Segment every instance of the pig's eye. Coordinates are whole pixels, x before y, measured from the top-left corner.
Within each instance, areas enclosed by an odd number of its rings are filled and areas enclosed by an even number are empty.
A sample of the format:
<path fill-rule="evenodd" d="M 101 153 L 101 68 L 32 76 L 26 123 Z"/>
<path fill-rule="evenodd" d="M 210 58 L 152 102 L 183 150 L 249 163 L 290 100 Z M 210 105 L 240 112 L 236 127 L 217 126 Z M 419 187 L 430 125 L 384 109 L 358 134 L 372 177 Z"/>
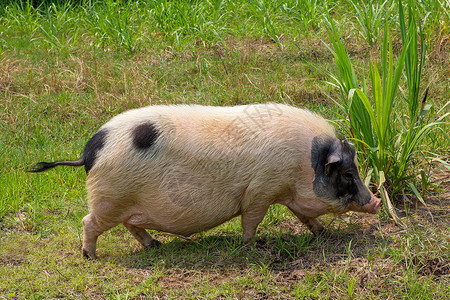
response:
<path fill-rule="evenodd" d="M 351 172 L 347 172 L 343 174 L 343 176 L 347 181 L 351 181 L 353 180 L 353 176 Z"/>

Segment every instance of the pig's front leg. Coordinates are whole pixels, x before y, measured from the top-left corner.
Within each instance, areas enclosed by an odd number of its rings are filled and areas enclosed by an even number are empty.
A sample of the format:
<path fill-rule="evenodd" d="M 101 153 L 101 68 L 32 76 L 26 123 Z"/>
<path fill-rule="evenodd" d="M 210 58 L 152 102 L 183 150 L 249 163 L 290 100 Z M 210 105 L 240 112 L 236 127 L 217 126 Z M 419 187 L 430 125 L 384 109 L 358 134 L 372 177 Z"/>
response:
<path fill-rule="evenodd" d="M 123 223 L 123 224 L 128 230 L 141 244 L 147 250 L 161 245 L 161 242 L 153 238 L 152 237 L 145 229 L 137 227 L 131 224 L 127 223 Z"/>
<path fill-rule="evenodd" d="M 315 218 L 313 217 L 309 217 L 303 214 L 297 209 L 294 206 L 288 205 L 288 207 L 296 216 L 303 224 L 305 224 L 314 235 L 318 235 L 325 232 L 326 231 L 322 224 Z"/>

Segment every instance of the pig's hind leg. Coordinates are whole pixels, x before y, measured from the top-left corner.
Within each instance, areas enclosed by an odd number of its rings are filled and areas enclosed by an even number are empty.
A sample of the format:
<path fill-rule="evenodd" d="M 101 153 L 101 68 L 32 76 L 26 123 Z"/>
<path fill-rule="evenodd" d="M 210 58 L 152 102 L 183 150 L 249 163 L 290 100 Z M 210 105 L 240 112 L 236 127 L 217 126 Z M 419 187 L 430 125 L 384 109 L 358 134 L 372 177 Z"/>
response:
<path fill-rule="evenodd" d="M 131 224 L 127 223 L 123 223 L 123 224 L 128 230 L 139 242 L 145 249 L 149 249 L 160 245 L 162 243 L 152 237 L 145 229 L 137 227 Z"/>
<path fill-rule="evenodd" d="M 242 212 L 241 219 L 242 226 L 243 232 L 243 241 L 246 243 L 253 239 L 255 235 L 257 227 L 259 224 L 263 219 L 268 209 L 268 207 L 258 207 Z"/>
<path fill-rule="evenodd" d="M 117 223 L 110 223 L 100 219 L 92 213 L 87 215 L 82 219 L 83 229 L 83 245 L 82 249 L 83 257 L 90 259 L 97 259 L 96 252 L 96 246 L 97 240 L 99 235 L 113 227 L 119 224 Z"/>

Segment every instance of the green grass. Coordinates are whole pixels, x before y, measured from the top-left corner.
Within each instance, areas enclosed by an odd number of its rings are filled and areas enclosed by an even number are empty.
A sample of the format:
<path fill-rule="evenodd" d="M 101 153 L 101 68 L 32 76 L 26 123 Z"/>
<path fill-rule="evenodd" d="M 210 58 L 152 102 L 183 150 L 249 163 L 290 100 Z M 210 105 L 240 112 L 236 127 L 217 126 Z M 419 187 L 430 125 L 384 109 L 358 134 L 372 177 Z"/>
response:
<path fill-rule="evenodd" d="M 324 216 L 321 221 L 330 227 L 331 235 L 315 238 L 283 207 L 274 206 L 260 225 L 255 244 L 242 245 L 240 235 L 240 219 L 235 219 L 211 231 L 194 235 L 190 241 L 159 232 L 151 233 L 165 244 L 146 253 L 123 227 L 114 228 L 99 238 L 98 261 L 86 261 L 81 258 L 81 219 L 88 213 L 84 170 L 74 168 L 59 168 L 39 175 L 26 173 L 25 169 L 37 161 L 78 158 L 87 140 L 111 117 L 127 109 L 162 103 L 196 103 L 212 105 L 230 105 L 274 101 L 311 109 L 334 121 L 342 133 L 348 132 L 348 124 L 339 119 L 340 108 L 330 99 L 340 101 L 340 90 L 326 83 L 339 71 L 333 56 L 322 42 L 332 45 L 326 30 L 325 12 L 333 18 L 358 79 L 368 74 L 371 62 L 381 61 L 382 37 L 375 27 L 380 23 L 380 9 L 391 29 L 393 60 L 400 55 L 402 45 L 397 1 L 373 2 L 372 8 L 351 0 L 221 1 L 132 1 L 122 4 L 112 1 L 86 1 L 83 5 L 59 2 L 34 7 L 27 1 L 13 1 L 0 5 L 0 208 L 0 297 L 11 298 L 169 298 L 337 298 L 378 299 L 395 298 L 446 299 L 450 297 L 449 204 L 448 170 L 441 164 L 430 161 L 434 152 L 447 162 L 449 153 L 448 123 L 428 134 L 421 144 L 422 151 L 429 154 L 416 163 L 430 182 L 417 188 L 428 207 L 416 205 L 416 195 L 406 190 L 398 192 L 398 213 L 404 227 L 396 227 L 383 211 L 378 217 L 355 214 L 338 217 Z M 450 98 L 449 6 L 445 1 L 417 1 L 416 18 L 422 22 L 424 39 L 428 46 L 419 93 L 430 87 L 427 103 L 434 105 L 429 116 L 440 117 L 445 111 L 438 112 Z M 408 94 L 408 81 L 402 77 L 398 86 Z M 400 106 L 397 113 L 407 115 L 408 107 Z M 362 165 L 362 173 L 368 174 L 368 165 Z"/>
<path fill-rule="evenodd" d="M 380 57 L 382 62 L 370 62 L 369 78 L 360 82 L 345 48 L 342 43 L 333 20 L 328 15 L 329 34 L 333 44 L 331 49 L 339 68 L 338 74 L 333 76 L 334 81 L 333 85 L 339 87 L 341 94 L 341 101 L 338 105 L 342 111 L 339 115 L 343 121 L 349 124 L 349 135 L 354 141 L 359 152 L 367 154 L 364 158 L 368 163 L 369 171 L 379 189 L 385 206 L 397 222 L 398 220 L 391 199 L 400 191 L 410 191 L 425 205 L 423 197 L 429 182 L 425 172 L 426 165 L 421 163 L 425 160 L 421 153 L 425 150 L 427 156 L 432 155 L 439 157 L 439 153 L 434 153 L 422 144 L 432 131 L 440 130 L 448 124 L 447 119 L 450 114 L 447 111 L 450 101 L 447 101 L 434 117 L 428 114 L 434 106 L 426 102 L 429 88 L 421 94 L 420 88 L 427 50 L 422 33 L 422 25 L 417 23 L 415 12 L 417 8 L 414 1 L 408 1 L 408 20 L 405 16 L 402 3 L 398 0 L 399 18 L 399 25 L 402 43 L 402 50 L 394 64 L 392 42 L 389 25 L 385 25 Z M 403 76 L 406 80 L 407 90 L 403 90 L 400 85 Z M 418 181 L 421 182 L 422 194 L 418 191 Z M 366 85 L 370 81 L 371 91 Z M 416 178 L 415 174 L 421 174 L 421 178 Z"/>

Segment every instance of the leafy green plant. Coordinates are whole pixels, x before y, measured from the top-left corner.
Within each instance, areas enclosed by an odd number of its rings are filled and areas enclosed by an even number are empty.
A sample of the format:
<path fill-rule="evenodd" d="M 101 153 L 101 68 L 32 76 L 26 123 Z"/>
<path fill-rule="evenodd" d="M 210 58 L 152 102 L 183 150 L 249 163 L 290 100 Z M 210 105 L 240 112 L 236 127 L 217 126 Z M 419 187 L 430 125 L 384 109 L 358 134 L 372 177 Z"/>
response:
<path fill-rule="evenodd" d="M 408 24 L 406 24 L 401 0 L 398 2 L 400 29 L 403 48 L 394 66 L 392 44 L 388 26 L 385 25 L 383 43 L 381 49 L 381 75 L 376 63 L 371 63 L 369 77 L 371 84 L 370 93 L 364 80 L 362 88 L 343 45 L 339 39 L 339 35 L 332 21 L 328 20 L 329 28 L 329 34 L 333 47 L 332 51 L 338 66 L 339 76 L 333 76 L 336 86 L 341 90 L 341 101 L 339 105 L 343 112 L 339 117 L 349 123 L 350 133 L 359 151 L 363 153 L 368 162 L 370 170 L 367 174 L 372 174 L 377 184 L 384 202 L 394 219 L 398 222 L 391 199 L 401 190 L 407 189 L 423 201 L 414 181 L 421 170 L 413 168 L 420 165 L 420 157 L 421 144 L 431 130 L 442 124 L 449 113 L 443 113 L 444 106 L 438 113 L 438 118 L 430 119 L 427 115 L 433 106 L 426 104 L 427 89 L 421 102 L 420 86 L 425 59 L 426 46 L 421 34 L 421 27 L 416 24 L 414 13 L 414 1 L 408 1 Z M 400 88 L 400 82 L 403 75 L 406 80 L 407 88 L 404 93 Z M 406 107 L 407 114 L 402 114 L 402 107 Z M 422 177 L 421 187 L 427 186 Z"/>
<path fill-rule="evenodd" d="M 17 29 L 20 33 L 32 35 L 38 27 L 38 22 L 40 18 L 39 7 L 35 8 L 33 6 L 33 0 L 28 0 L 26 1 L 15 1 L 6 6 L 5 6 L 3 14 L 5 15 L 4 20 L 8 25 L 13 27 Z"/>
<path fill-rule="evenodd" d="M 164 0 L 166 1 L 158 1 L 152 0 L 147 2 L 147 5 L 146 9 L 150 11 L 150 15 L 156 28 L 161 32 L 167 36 L 169 36 L 175 31 L 177 27 L 176 23 L 177 17 L 177 11 L 175 8 L 175 2 Z"/>
<path fill-rule="evenodd" d="M 446 0 L 430 0 L 426 1 L 417 1 L 417 13 L 423 16 L 423 20 L 424 28 L 431 31 L 435 31 L 434 34 L 439 32 L 435 32 L 443 29 L 450 24 L 450 1 Z"/>
<path fill-rule="evenodd" d="M 224 16 L 222 9 L 223 7 L 223 0 L 217 0 L 212 3 L 203 3 L 199 2 L 192 5 L 187 2 L 180 2 L 178 8 L 178 18 L 180 22 L 180 29 L 184 34 L 199 37 L 205 46 L 206 42 L 211 42 L 220 37 L 226 31 L 226 26 L 220 26 L 219 24 Z"/>
<path fill-rule="evenodd" d="M 273 12 L 272 14 L 273 7 L 269 7 L 270 3 L 268 3 L 264 0 L 253 0 L 252 3 L 253 12 L 258 18 L 261 22 L 263 29 L 264 34 L 275 42 L 281 50 L 283 48 L 283 44 L 281 42 L 280 37 L 277 33 L 277 31 L 275 27 L 275 23 L 273 19 Z"/>
<path fill-rule="evenodd" d="M 372 0 L 368 1 L 360 1 L 352 0 L 351 2 L 354 10 L 355 16 L 364 37 L 367 42 L 372 47 L 378 40 L 380 30 L 383 26 L 384 23 L 387 18 L 388 13 L 393 6 L 393 0 L 386 0 L 382 2 Z"/>
<path fill-rule="evenodd" d="M 123 5 L 119 2 L 107 0 L 99 8 L 95 5 L 90 6 L 86 5 L 85 11 L 87 16 L 85 20 L 93 29 L 98 38 L 99 44 L 104 45 L 107 41 L 111 41 L 119 47 L 124 49 L 131 53 L 138 51 L 142 42 L 142 30 L 146 23 L 139 13 L 139 1 Z"/>
<path fill-rule="evenodd" d="M 76 25 L 77 19 L 70 14 L 75 8 L 69 3 L 55 5 L 57 4 L 54 3 L 47 7 L 41 17 L 42 19 L 39 23 L 38 27 L 43 37 L 42 36 L 43 41 L 59 51 L 62 52 L 71 48 L 75 45 L 79 37 L 79 27 Z"/>
<path fill-rule="evenodd" d="M 329 5 L 330 5 L 329 1 L 319 0 L 296 0 L 292 1 L 287 1 L 282 4 L 281 9 L 284 14 L 289 18 L 301 24 L 302 29 L 306 35 L 309 33 L 309 29 L 316 31 L 323 20 L 323 14 L 325 11 L 330 9 Z"/>

